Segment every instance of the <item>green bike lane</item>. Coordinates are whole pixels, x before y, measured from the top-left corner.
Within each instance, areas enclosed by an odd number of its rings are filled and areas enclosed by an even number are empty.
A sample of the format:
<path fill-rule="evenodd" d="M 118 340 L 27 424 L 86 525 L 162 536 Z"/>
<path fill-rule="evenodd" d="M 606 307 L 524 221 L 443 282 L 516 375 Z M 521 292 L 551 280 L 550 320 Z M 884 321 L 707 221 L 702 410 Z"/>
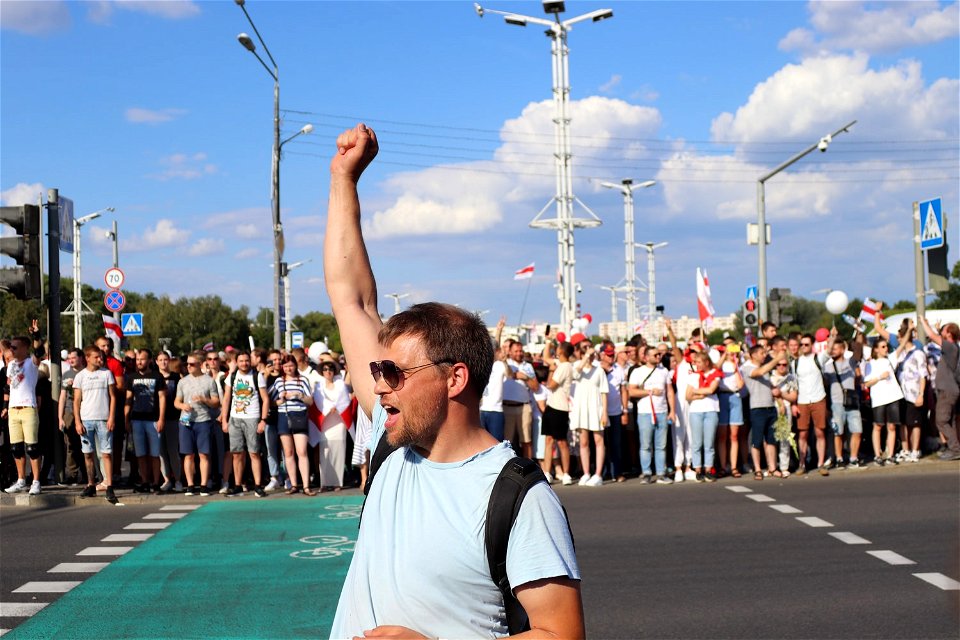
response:
<path fill-rule="evenodd" d="M 95 574 L 7 634 L 5 638 L 152 638 L 286 638 L 327 637 L 357 536 L 361 496 L 315 498 L 211 501 L 158 533 Z"/>

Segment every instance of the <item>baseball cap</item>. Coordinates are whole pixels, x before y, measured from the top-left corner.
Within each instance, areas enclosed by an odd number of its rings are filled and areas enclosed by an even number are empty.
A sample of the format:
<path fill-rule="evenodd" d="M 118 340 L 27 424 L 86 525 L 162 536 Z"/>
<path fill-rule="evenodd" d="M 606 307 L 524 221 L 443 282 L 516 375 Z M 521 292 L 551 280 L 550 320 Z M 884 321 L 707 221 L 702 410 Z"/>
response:
<path fill-rule="evenodd" d="M 581 342 L 588 339 L 583 333 L 578 332 L 571 336 L 569 341 L 571 345 L 576 346 Z"/>
<path fill-rule="evenodd" d="M 609 356 L 613 356 L 617 353 L 614 347 L 610 345 L 608 345 L 603 349 L 602 353 L 605 355 Z"/>

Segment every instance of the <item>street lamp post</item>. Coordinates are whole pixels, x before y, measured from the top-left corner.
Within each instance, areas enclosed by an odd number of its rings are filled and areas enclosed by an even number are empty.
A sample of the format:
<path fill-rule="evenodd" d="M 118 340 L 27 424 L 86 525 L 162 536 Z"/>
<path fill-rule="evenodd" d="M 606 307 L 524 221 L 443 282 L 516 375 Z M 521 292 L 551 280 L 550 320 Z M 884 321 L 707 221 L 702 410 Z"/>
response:
<path fill-rule="evenodd" d="M 647 281 L 648 307 L 647 320 L 652 323 L 657 318 L 655 284 L 655 250 L 667 246 L 668 242 L 655 243 L 651 242 L 648 242 L 636 245 L 647 250 L 647 262 L 648 270 Z"/>
<path fill-rule="evenodd" d="M 115 207 L 108 207 L 73 220 L 73 300 L 63 313 L 67 315 L 72 315 L 74 320 L 74 344 L 76 348 L 83 348 L 82 331 L 82 316 L 88 313 L 94 313 L 82 299 L 81 276 L 81 252 L 80 243 L 81 229 L 83 225 L 99 217 L 106 212 L 115 212 Z"/>
<path fill-rule="evenodd" d="M 611 296 L 611 321 L 613 328 L 613 337 L 615 341 L 619 338 L 617 292 L 619 291 L 618 286 L 602 286 L 601 284 L 600 288 L 610 292 Z"/>
<path fill-rule="evenodd" d="M 628 329 L 628 333 L 633 331 L 637 323 L 637 304 L 636 293 L 638 289 L 635 268 L 634 206 L 633 191 L 639 188 L 648 188 L 656 184 L 654 180 L 649 180 L 635 184 L 632 179 L 623 179 L 620 184 L 609 182 L 600 182 L 601 186 L 620 191 L 624 198 L 625 244 L 625 276 L 623 280 L 623 289 L 626 293 L 626 310 Z"/>
<path fill-rule="evenodd" d="M 113 257 L 113 266 L 115 269 L 119 268 L 118 235 L 118 225 L 116 220 L 113 220 L 111 230 L 106 232 L 105 236 L 112 241 Z M 119 359 L 121 356 L 121 345 L 118 340 L 114 345 L 114 355 Z M 113 311 L 113 317 L 116 325 L 120 327 L 120 311 Z"/>
<path fill-rule="evenodd" d="M 291 290 L 289 272 L 306 264 L 312 261 L 312 257 L 308 259 L 288 264 L 285 264 L 281 272 L 284 286 L 284 306 L 285 312 L 292 320 L 291 303 Z M 290 320 L 287 320 L 285 330 L 285 347 L 288 352 L 292 349 L 292 324 Z"/>
<path fill-rule="evenodd" d="M 833 138 L 844 132 L 849 132 L 849 128 L 856 124 L 856 119 L 832 133 L 825 136 L 815 143 L 806 148 L 758 179 L 757 188 L 757 203 L 758 215 L 757 222 L 759 313 L 760 322 L 766 321 L 768 316 L 766 246 L 767 242 L 765 215 L 765 185 L 766 181 L 815 150 L 825 152 Z"/>
<path fill-rule="evenodd" d="M 272 223 L 274 243 L 274 280 L 273 284 L 274 296 L 273 333 L 274 348 L 280 348 L 281 340 L 281 295 L 280 291 L 282 275 L 281 264 L 283 259 L 284 243 L 283 230 L 280 217 L 280 153 L 282 145 L 302 133 L 309 133 L 312 129 L 312 125 L 308 125 L 282 143 L 280 139 L 279 90 L 279 71 L 278 66 L 256 27 L 245 7 L 245 0 L 235 0 L 236 4 L 241 8 L 273 66 L 272 70 L 256 51 L 256 47 L 250 37 L 244 32 L 237 36 L 239 43 L 254 55 L 274 80 L 274 117 L 271 194 Z"/>
<path fill-rule="evenodd" d="M 504 16 L 505 23 L 517 26 L 526 26 L 531 23 L 547 27 L 546 35 L 551 39 L 555 139 L 556 194 L 529 224 L 533 228 L 556 229 L 560 278 L 558 293 L 561 310 L 560 325 L 568 330 L 576 316 L 578 284 L 575 277 L 574 228 L 598 227 L 603 222 L 572 193 L 572 158 L 570 136 L 569 96 L 570 92 L 567 35 L 574 24 L 587 20 L 596 22 L 613 17 L 613 11 L 609 9 L 596 10 L 564 21 L 560 20 L 559 14 L 565 11 L 564 3 L 559 1 L 544 2 L 545 13 L 552 15 L 553 19 L 535 17 L 497 10 L 485 9 L 479 4 L 474 4 L 477 14 L 482 18 L 487 12 Z M 573 202 L 578 203 L 590 214 L 590 218 L 573 218 Z M 540 219 L 551 206 L 555 205 L 556 217 L 552 219 Z"/>

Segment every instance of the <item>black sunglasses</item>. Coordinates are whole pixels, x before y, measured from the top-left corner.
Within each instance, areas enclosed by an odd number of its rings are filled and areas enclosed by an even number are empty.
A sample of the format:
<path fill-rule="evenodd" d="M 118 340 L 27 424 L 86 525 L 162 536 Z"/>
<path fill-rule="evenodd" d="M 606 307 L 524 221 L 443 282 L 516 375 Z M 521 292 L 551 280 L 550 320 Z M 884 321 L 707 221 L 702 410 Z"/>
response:
<path fill-rule="evenodd" d="M 394 390 L 399 390 L 403 388 L 404 382 L 407 374 L 430 367 L 444 365 L 453 364 L 452 360 L 443 360 L 435 362 L 431 362 L 418 366 L 406 368 L 400 368 L 392 360 L 384 360 L 370 362 L 370 371 L 376 383 L 382 377 L 388 386 Z"/>

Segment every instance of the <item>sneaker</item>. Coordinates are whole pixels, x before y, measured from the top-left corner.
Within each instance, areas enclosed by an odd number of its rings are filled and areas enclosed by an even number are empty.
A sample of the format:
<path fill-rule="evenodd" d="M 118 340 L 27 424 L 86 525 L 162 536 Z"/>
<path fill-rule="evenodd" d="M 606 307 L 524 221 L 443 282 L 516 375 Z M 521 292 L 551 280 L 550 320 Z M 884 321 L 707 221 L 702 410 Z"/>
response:
<path fill-rule="evenodd" d="M 877 456 L 876 456 L 873 461 L 875 465 L 875 466 L 882 467 L 884 466 L 884 461 L 881 457 Z"/>
<path fill-rule="evenodd" d="M 29 490 L 29 495 L 40 495 L 41 491 L 41 487 L 40 482 L 35 480 L 33 481 Z"/>
<path fill-rule="evenodd" d="M 218 493 L 221 495 L 226 495 L 230 494 L 231 490 L 229 483 L 225 482 L 223 482 L 221 488 L 220 488 Z"/>
<path fill-rule="evenodd" d="M 155 495 L 162 495 L 166 493 L 162 488 L 162 485 L 158 484 L 156 484 L 151 486 L 151 492 Z"/>
<path fill-rule="evenodd" d="M 5 492 L 9 494 L 20 493 L 28 490 L 25 480 L 20 477 L 16 482 L 6 489 L 5 488 Z"/>
<path fill-rule="evenodd" d="M 830 475 L 829 472 L 828 467 L 826 465 L 819 467 L 818 471 L 820 475 L 825 477 Z"/>
<path fill-rule="evenodd" d="M 195 486 L 188 486 L 185 491 L 184 494 L 186 496 L 193 496 L 199 493 L 199 488 Z"/>
<path fill-rule="evenodd" d="M 805 466 L 806 465 L 800 465 L 797 469 L 795 474 L 801 476 L 806 474 L 807 470 Z"/>
<path fill-rule="evenodd" d="M 938 455 L 938 459 L 942 461 L 947 461 L 960 460 L 960 452 L 956 452 L 949 449 L 946 449 Z"/>
<path fill-rule="evenodd" d="M 861 470 L 866 468 L 866 465 L 862 463 L 859 459 L 853 459 L 848 463 L 847 468 L 853 470 Z"/>
<path fill-rule="evenodd" d="M 162 493 L 168 493 L 174 488 L 174 484 L 170 481 L 165 481 L 159 488 Z"/>
<path fill-rule="evenodd" d="M 569 474 L 565 473 L 561 478 L 561 483 L 565 486 L 569 486 L 573 484 L 573 480 Z"/>
<path fill-rule="evenodd" d="M 683 471 L 678 469 L 675 473 L 674 480 L 674 482 L 683 482 L 685 478 L 684 479 L 684 475 Z"/>
<path fill-rule="evenodd" d="M 255 496 L 260 498 L 265 497 L 267 495 L 264 489 L 265 488 L 259 487 L 261 486 L 256 486 L 253 491 Z"/>
<path fill-rule="evenodd" d="M 82 491 L 80 495 L 82 498 L 95 497 L 96 495 L 96 489 L 95 485 L 87 485 Z"/>
<path fill-rule="evenodd" d="M 228 497 L 240 495 L 243 491 L 240 486 L 235 486 L 235 487 L 227 489 L 226 493 L 221 489 L 220 493 Z"/>
<path fill-rule="evenodd" d="M 684 472 L 684 479 L 687 480 L 697 480 L 697 475 L 699 475 L 695 471 L 688 469 L 688 470 Z"/>
<path fill-rule="evenodd" d="M 644 474 L 641 478 L 641 483 L 644 484 L 651 484 L 652 482 L 652 478 L 651 474 Z"/>
<path fill-rule="evenodd" d="M 178 480 L 175 484 L 173 488 L 173 492 L 178 493 L 183 492 L 184 488 L 181 482 Z"/>
<path fill-rule="evenodd" d="M 588 474 L 583 474 L 580 478 L 578 482 L 578 486 L 586 486 L 590 480 L 591 476 Z"/>
<path fill-rule="evenodd" d="M 894 457 L 888 457 L 886 458 L 885 459 L 885 464 L 888 465 L 898 465 L 899 461 Z"/>
<path fill-rule="evenodd" d="M 200 488 L 199 495 L 203 497 L 207 497 L 211 495 L 211 493 L 212 489 L 211 489 L 206 486 L 201 486 Z"/>
<path fill-rule="evenodd" d="M 711 470 L 703 474 L 703 477 L 705 481 L 709 483 L 716 482 L 716 474 Z"/>
<path fill-rule="evenodd" d="M 657 476 L 656 483 L 657 484 L 668 485 L 673 484 L 673 480 L 666 476 Z"/>
<path fill-rule="evenodd" d="M 292 488 L 292 484 L 289 478 L 286 478 L 284 482 L 284 489 L 288 490 Z"/>
<path fill-rule="evenodd" d="M 706 481 L 702 472 L 695 472 L 694 474 L 694 478 L 697 483 L 702 483 Z"/>
<path fill-rule="evenodd" d="M 585 486 L 598 487 L 603 485 L 603 480 L 601 476 L 597 474 L 595 474 L 589 478 Z"/>
<path fill-rule="evenodd" d="M 267 492 L 274 491 L 278 489 L 280 485 L 276 477 L 272 477 L 268 483 L 262 489 Z"/>
<path fill-rule="evenodd" d="M 106 489 L 106 497 L 105 495 L 107 501 L 113 504 L 117 504 L 117 499 L 115 495 L 114 490 L 112 486 L 108 486 Z"/>
<path fill-rule="evenodd" d="M 919 462 L 920 458 L 920 450 L 915 450 L 911 451 L 907 459 L 907 462 L 914 463 Z"/>
<path fill-rule="evenodd" d="M 544 474 L 547 484 L 553 484 L 554 480 L 553 476 L 549 472 L 545 472 Z"/>

